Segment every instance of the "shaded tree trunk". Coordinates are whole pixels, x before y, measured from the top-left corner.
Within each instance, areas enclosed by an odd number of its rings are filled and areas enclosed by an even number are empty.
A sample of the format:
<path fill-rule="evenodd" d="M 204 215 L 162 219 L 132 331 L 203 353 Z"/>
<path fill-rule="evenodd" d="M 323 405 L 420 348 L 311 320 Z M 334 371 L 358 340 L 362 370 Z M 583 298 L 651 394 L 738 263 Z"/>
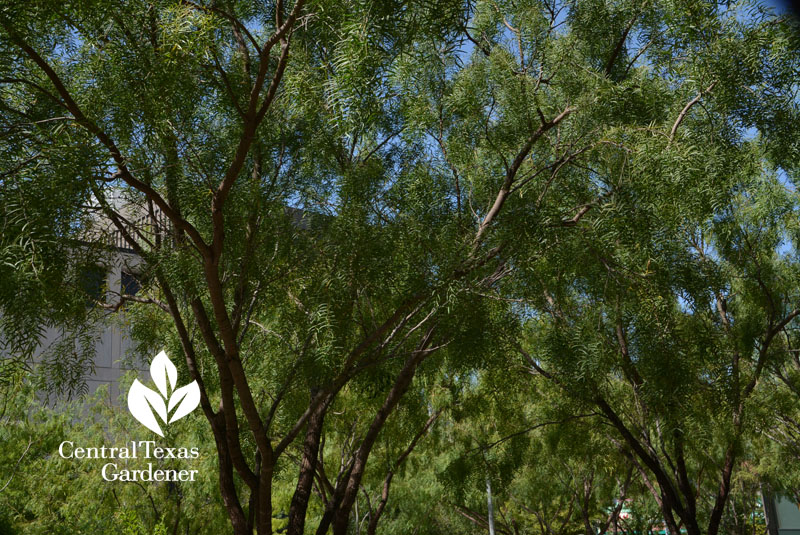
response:
<path fill-rule="evenodd" d="M 305 519 L 316 469 L 324 418 L 329 403 L 323 403 L 312 415 L 309 419 L 304 442 L 304 447 L 297 485 L 291 503 L 289 513 L 288 535 L 303 535 L 305 528 Z"/>

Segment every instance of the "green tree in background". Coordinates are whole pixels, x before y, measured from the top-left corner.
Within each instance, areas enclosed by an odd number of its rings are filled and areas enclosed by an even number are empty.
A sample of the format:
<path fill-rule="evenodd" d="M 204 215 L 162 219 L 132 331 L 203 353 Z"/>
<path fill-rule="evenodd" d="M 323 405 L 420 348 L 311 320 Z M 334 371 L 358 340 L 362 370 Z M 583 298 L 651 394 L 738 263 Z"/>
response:
<path fill-rule="evenodd" d="M 688 5 L 655 27 L 670 63 L 650 65 L 628 75 L 631 84 L 693 80 L 700 84 L 694 96 L 664 100 L 643 113 L 638 127 L 621 127 L 612 138 L 621 151 L 607 151 L 588 167 L 596 200 L 583 197 L 588 211 L 580 233 L 563 233 L 552 255 L 543 259 L 536 251 L 526 256 L 532 267 L 523 278 L 526 285 L 508 289 L 535 310 L 528 322 L 519 348 L 531 369 L 559 385 L 565 394 L 597 410 L 616 433 L 609 437 L 636 467 L 660 508 L 669 533 L 719 533 L 737 471 L 752 461 L 746 450 L 750 436 L 775 422 L 775 408 L 760 411 L 757 388 L 771 385 L 767 370 L 790 360 L 789 332 L 793 332 L 800 309 L 796 232 L 798 201 L 794 183 L 798 157 L 795 134 L 785 136 L 794 127 L 779 118 L 797 115 L 797 35 L 769 20 L 742 20 Z M 694 44 L 686 35 L 681 17 L 692 17 L 690 28 L 704 28 Z M 638 96 L 634 90 L 630 97 L 634 102 L 668 96 L 665 92 L 648 91 Z"/>
<path fill-rule="evenodd" d="M 733 502 L 747 508 L 745 468 L 754 470 L 758 430 L 796 415 L 795 325 L 799 309 L 797 254 L 798 85 L 800 40 L 793 22 L 753 2 L 651 1 L 398 2 L 100 1 L 41 1 L 0 6 L 1 210 L 0 335 L 7 347 L 0 376 L 17 393 L 44 325 L 62 325 L 70 344 L 91 347 L 92 327 L 122 309 L 142 354 L 183 355 L 189 378 L 199 383 L 209 451 L 215 449 L 219 497 L 234 534 L 305 533 L 447 532 L 454 527 L 496 525 L 510 531 L 615 530 L 624 494 L 635 507 L 635 520 L 647 526 L 656 507 L 669 533 L 717 534 Z M 91 291 L 91 266 L 112 264 L 121 247 L 139 256 L 139 293 L 113 288 L 114 302 L 99 303 Z M 45 356 L 40 376 L 57 390 L 75 391 L 91 367 L 91 353 Z M 191 501 L 162 514 L 116 509 L 130 530 L 178 525 Z M 766 384 L 780 384 L 783 397 L 766 395 Z M 488 486 L 494 489 L 496 511 L 488 513 Z M 775 443 L 775 455 L 788 455 L 790 444 Z"/>
<path fill-rule="evenodd" d="M 173 354 L 181 352 L 201 391 L 201 405 L 213 433 L 218 456 L 220 491 L 235 533 L 271 533 L 273 516 L 288 514 L 290 533 L 303 533 L 326 414 L 345 387 L 364 397 L 353 449 L 317 529 L 345 532 L 372 448 L 422 362 L 440 349 L 456 361 L 464 346 L 492 348 L 480 332 L 492 323 L 492 306 L 464 289 L 482 283 L 492 256 L 451 239 L 460 214 L 435 203 L 448 188 L 432 179 L 418 142 L 402 146 L 393 141 L 404 124 L 387 95 L 393 63 L 412 39 L 452 34 L 453 20 L 461 16 L 460 6 L 359 5 L 324 4 L 305 11 L 302 4 L 205 6 L 191 3 L 80 4 L 9 6 L 3 12 L 9 154 L 17 152 L 3 195 L 26 208 L 9 211 L 8 254 L 22 256 L 17 274 L 45 297 L 48 285 L 73 287 L 80 296 L 79 271 L 66 264 L 77 246 L 82 262 L 103 260 L 102 247 L 80 245 L 107 232 L 95 221 L 111 222 L 111 232 L 143 259 L 142 293 L 120 295 L 111 308 L 127 307 L 145 351 L 166 343 Z M 273 485 L 287 478 L 289 446 L 300 464 L 291 498 L 274 511 Z M 35 326 L 42 321 L 58 322 L 62 308 L 56 298 L 53 311 L 40 307 L 34 321 L 25 321 L 32 309 L 9 309 L 7 325 Z M 63 217 L 54 220 L 42 187 L 69 181 L 74 193 L 57 206 Z M 62 151 L 76 155 L 69 168 L 50 172 L 50 166 L 63 163 Z M 43 254 L 66 259 L 59 264 L 41 259 Z M 152 216 L 140 225 L 137 212 Z M 16 298 L 9 284 L 8 303 Z"/>

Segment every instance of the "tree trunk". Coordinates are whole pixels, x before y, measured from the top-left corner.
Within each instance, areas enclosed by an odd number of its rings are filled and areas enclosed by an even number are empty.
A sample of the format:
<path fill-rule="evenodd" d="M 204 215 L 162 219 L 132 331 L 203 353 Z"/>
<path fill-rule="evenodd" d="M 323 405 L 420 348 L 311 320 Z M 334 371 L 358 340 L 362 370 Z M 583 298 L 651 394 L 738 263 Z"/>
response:
<path fill-rule="evenodd" d="M 233 529 L 234 535 L 252 535 L 252 531 L 240 503 L 233 478 L 233 469 L 226 442 L 224 436 L 220 437 L 218 432 L 214 432 L 219 465 L 219 477 L 220 489 L 224 505 L 228 513 Z M 212 420 L 212 427 L 219 425 Z"/>
<path fill-rule="evenodd" d="M 272 498 L 271 494 L 272 488 L 272 480 L 274 465 L 272 458 L 262 460 L 261 469 L 259 473 L 258 491 L 256 521 L 256 531 L 258 535 L 272 535 Z"/>
<path fill-rule="evenodd" d="M 305 527 L 305 518 L 315 474 L 321 436 L 325 413 L 327 409 L 327 403 L 323 403 L 312 415 L 308 421 L 303 454 L 296 489 L 291 502 L 289 513 L 289 521 L 287 535 L 303 535 Z"/>
<path fill-rule="evenodd" d="M 348 468 L 337 483 L 328 505 L 321 519 L 316 532 L 316 535 L 324 535 L 327 533 L 341 502 L 345 492 L 346 485 L 349 480 L 352 469 L 352 463 L 349 468 Z"/>
<path fill-rule="evenodd" d="M 359 448 L 356 453 L 349 479 L 346 486 L 342 500 L 334 515 L 332 524 L 334 535 L 346 535 L 351 510 L 354 504 L 370 452 L 385 422 L 409 387 L 413 379 L 417 367 L 428 354 L 426 350 L 431 340 L 434 328 L 432 326 L 423 338 L 418 347 L 407 359 L 394 384 L 381 407 L 375 416 Z"/>

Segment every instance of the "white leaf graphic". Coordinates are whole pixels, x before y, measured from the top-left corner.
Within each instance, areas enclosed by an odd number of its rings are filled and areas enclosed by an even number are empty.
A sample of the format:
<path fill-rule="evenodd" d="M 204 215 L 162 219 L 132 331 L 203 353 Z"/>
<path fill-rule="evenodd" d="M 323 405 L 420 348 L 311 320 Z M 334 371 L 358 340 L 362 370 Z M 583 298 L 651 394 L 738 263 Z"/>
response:
<path fill-rule="evenodd" d="M 133 416 L 146 427 L 159 435 L 163 437 L 163 433 L 153 413 L 153 408 L 165 423 L 167 420 L 167 410 L 163 398 L 156 392 L 145 386 L 136 379 L 135 379 L 129 390 L 128 399 L 128 408 Z"/>
<path fill-rule="evenodd" d="M 169 359 L 165 352 L 161 351 L 151 362 L 150 372 L 159 392 L 145 386 L 136 379 L 131 386 L 128 395 L 128 402 L 129 410 L 135 418 L 149 429 L 163 437 L 163 433 L 155 415 L 159 416 L 164 423 L 171 423 L 185 416 L 197 407 L 200 401 L 200 390 L 196 381 L 175 390 L 178 372 L 176 368 Z M 175 409 L 172 418 L 168 420 L 168 413 Z M 168 406 L 164 401 L 169 399 Z"/>
<path fill-rule="evenodd" d="M 174 391 L 169 401 L 168 407 L 168 411 L 172 410 L 174 406 L 178 405 L 177 409 L 173 414 L 168 423 L 172 423 L 188 414 L 197 407 L 200 401 L 200 391 L 199 386 L 195 380 L 190 383 Z"/>
<path fill-rule="evenodd" d="M 163 398 L 167 400 L 170 390 L 174 389 L 177 378 L 177 370 L 163 350 L 152 360 L 150 368 L 150 373 Z M 167 379 L 169 382 L 169 387 L 168 389 Z M 166 415 L 164 419 L 166 422 Z"/>

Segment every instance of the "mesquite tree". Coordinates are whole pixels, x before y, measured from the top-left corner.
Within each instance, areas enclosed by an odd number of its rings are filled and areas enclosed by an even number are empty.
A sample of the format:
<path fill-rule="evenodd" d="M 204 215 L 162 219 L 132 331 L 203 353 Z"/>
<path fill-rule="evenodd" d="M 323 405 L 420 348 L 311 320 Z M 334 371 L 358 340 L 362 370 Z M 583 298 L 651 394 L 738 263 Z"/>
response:
<path fill-rule="evenodd" d="M 723 12 L 704 4 L 644 4 L 628 12 L 613 5 L 572 12 L 573 21 L 591 17 L 620 22 L 618 47 L 594 49 L 607 69 L 620 115 L 600 118 L 598 126 L 620 121 L 595 157 L 550 173 L 552 187 L 560 187 L 566 206 L 583 206 L 587 211 L 578 224 L 578 231 L 541 235 L 548 215 L 522 205 L 519 216 L 531 219 L 534 234 L 557 244 L 546 258 L 535 247 L 517 258 L 527 271 L 506 288 L 506 297 L 520 299 L 529 309 L 516 347 L 530 372 L 552 381 L 569 398 L 599 415 L 609 428 L 608 437 L 630 461 L 658 504 L 668 533 L 718 534 L 737 471 L 752 461 L 747 446 L 758 430 L 775 426 L 775 409 L 763 409 L 760 388 L 771 389 L 770 370 L 791 362 L 792 336 L 800 310 L 797 247 L 796 141 L 797 33 L 791 21 L 780 21 L 733 5 Z M 576 46 L 592 47 L 594 32 L 615 35 L 612 21 L 576 37 Z M 637 51 L 614 58 L 634 34 L 642 44 Z"/>
<path fill-rule="evenodd" d="M 272 532 L 274 480 L 294 458 L 300 467 L 288 512 L 290 533 L 303 533 L 312 488 L 318 471 L 326 414 L 344 392 L 363 398 L 349 456 L 336 479 L 316 531 L 345 533 L 373 446 L 423 363 L 440 351 L 439 364 L 493 349 L 479 334 L 494 323 L 493 308 L 473 292 L 498 277 L 497 251 L 480 246 L 499 206 L 473 227 L 462 197 L 451 203 L 453 183 L 426 164 L 424 143 L 400 140 L 407 121 L 394 94 L 405 82 L 391 77 L 418 41 L 433 51 L 453 46 L 463 13 L 461 4 L 292 4 L 161 2 L 52 4 L 45 2 L 3 7 L 2 21 L 4 153 L 11 165 L 4 171 L 4 252 L 15 261 L 4 264 L 15 280 L 4 287 L 4 334 L 21 356 L 34 349 L 42 323 L 89 322 L 80 265 L 113 261 L 122 252 L 135 254 L 139 293 L 109 287 L 116 299 L 93 307 L 127 311 L 143 350 L 165 345 L 184 356 L 189 375 L 200 385 L 200 403 L 216 443 L 220 490 L 234 533 Z M 558 110 L 533 128 L 516 168 L 532 144 L 570 112 Z M 30 290 L 21 302 L 16 285 Z"/>
<path fill-rule="evenodd" d="M 134 1 L 98 2 L 35 1 L 0 7 L 3 183 L 2 333 L 18 356 L 32 352 L 41 323 L 70 322 L 79 327 L 104 307 L 126 310 L 142 349 L 183 354 L 189 376 L 201 386 L 201 406 L 216 444 L 220 490 L 234 533 L 272 533 L 276 485 L 292 486 L 287 532 L 346 533 L 371 466 L 368 460 L 401 409 L 408 420 L 389 468 L 372 475 L 387 482 L 448 402 L 436 402 L 432 392 L 476 380 L 476 372 L 519 352 L 572 396 L 590 387 L 594 403 L 621 434 L 620 449 L 638 463 L 674 532 L 674 512 L 692 533 L 697 532 L 694 471 L 705 473 L 701 460 L 682 461 L 687 431 L 637 394 L 655 384 L 661 401 L 676 391 L 661 381 L 643 382 L 644 350 L 670 339 L 685 319 L 706 335 L 718 360 L 685 372 L 684 396 L 722 386 L 729 402 L 710 426 L 730 431 L 709 530 L 718 524 L 745 424 L 746 402 L 772 358 L 776 335 L 794 319 L 790 279 L 780 279 L 766 257 L 781 228 L 775 206 L 767 202 L 769 240 L 755 232 L 756 216 L 740 217 L 764 169 L 795 170 L 798 148 L 787 141 L 795 130 L 796 40 L 788 22 L 743 6 L 700 2 L 363 2 Z M 116 291 L 116 299 L 87 311 L 81 264 L 112 261 L 122 250 L 136 255 L 140 292 Z M 638 416 L 642 433 L 655 426 L 677 450 L 662 461 L 628 432 Z M 655 352 L 655 377 L 669 377 L 670 355 Z M 389 483 L 367 525 L 373 533 L 389 498 Z M 306 524 L 314 491 L 323 506 L 315 527 Z M 340 463 L 331 463 L 326 436 L 343 443 Z M 626 391 L 641 405 L 620 417 Z M 613 326 L 616 359 L 601 350 Z M 520 332 L 553 352 L 535 354 Z M 566 359 L 562 370 L 542 364 L 554 354 Z M 664 273 L 685 277 L 681 292 Z M 698 394 L 698 413 L 715 398 Z M 754 281 L 741 291 L 725 281 Z M 576 333 L 575 347 L 555 342 Z M 707 241 L 706 226 L 725 239 Z M 607 393 L 600 377 L 616 379 Z M 711 295 L 719 316 L 708 317 Z"/>

